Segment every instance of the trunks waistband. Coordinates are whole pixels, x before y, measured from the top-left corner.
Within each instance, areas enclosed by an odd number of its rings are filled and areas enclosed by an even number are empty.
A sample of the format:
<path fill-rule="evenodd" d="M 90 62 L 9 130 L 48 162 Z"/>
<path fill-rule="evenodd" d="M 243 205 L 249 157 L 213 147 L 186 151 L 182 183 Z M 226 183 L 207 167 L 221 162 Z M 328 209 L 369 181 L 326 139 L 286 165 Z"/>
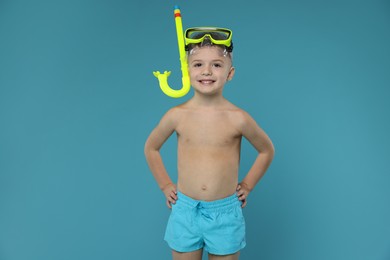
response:
<path fill-rule="evenodd" d="M 230 196 L 225 198 L 212 201 L 210 201 L 196 200 L 178 191 L 177 193 L 178 199 L 177 203 L 179 203 L 191 208 L 200 208 L 217 210 L 221 210 L 239 205 L 241 206 L 241 200 L 240 202 L 235 192 L 232 196 Z"/>

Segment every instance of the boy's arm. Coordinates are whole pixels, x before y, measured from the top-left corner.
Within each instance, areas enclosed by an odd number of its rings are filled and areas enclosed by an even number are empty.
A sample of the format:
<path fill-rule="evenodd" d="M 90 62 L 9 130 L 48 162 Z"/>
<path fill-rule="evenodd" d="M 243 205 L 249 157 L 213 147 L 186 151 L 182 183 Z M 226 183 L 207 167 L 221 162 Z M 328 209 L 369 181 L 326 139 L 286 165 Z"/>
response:
<path fill-rule="evenodd" d="M 171 209 L 171 203 L 175 203 L 177 199 L 176 192 L 176 185 L 172 181 L 168 174 L 164 165 L 162 159 L 160 152 L 161 147 L 165 142 L 172 134 L 175 130 L 176 126 L 175 113 L 171 108 L 163 117 L 155 129 L 151 133 L 147 139 L 145 145 L 144 150 L 146 159 L 150 169 L 160 188 L 163 192 L 166 197 L 167 201 L 167 206 Z"/>
<path fill-rule="evenodd" d="M 242 135 L 248 140 L 259 153 L 256 159 L 251 168 L 245 177 L 237 187 L 237 193 L 240 199 L 243 203 L 242 207 L 246 207 L 246 199 L 248 195 L 253 189 L 258 182 L 264 175 L 266 171 L 270 165 L 273 159 L 274 155 L 274 148 L 272 142 L 265 132 L 261 129 L 249 114 L 243 111 L 243 118 L 241 126 Z"/>

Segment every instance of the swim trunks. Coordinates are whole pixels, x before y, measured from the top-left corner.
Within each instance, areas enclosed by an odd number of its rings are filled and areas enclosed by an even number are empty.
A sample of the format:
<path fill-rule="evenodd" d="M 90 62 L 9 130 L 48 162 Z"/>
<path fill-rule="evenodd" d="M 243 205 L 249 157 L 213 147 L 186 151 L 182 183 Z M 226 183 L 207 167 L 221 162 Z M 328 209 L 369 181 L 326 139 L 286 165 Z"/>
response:
<path fill-rule="evenodd" d="M 164 239 L 172 249 L 178 252 L 190 252 L 203 248 L 211 254 L 222 255 L 234 254 L 246 246 L 245 236 L 245 221 L 242 212 L 241 203 L 236 194 L 234 194 L 226 198 L 214 201 L 204 201 L 194 200 L 178 191 L 176 204 L 172 204 L 172 211 L 168 221 Z"/>

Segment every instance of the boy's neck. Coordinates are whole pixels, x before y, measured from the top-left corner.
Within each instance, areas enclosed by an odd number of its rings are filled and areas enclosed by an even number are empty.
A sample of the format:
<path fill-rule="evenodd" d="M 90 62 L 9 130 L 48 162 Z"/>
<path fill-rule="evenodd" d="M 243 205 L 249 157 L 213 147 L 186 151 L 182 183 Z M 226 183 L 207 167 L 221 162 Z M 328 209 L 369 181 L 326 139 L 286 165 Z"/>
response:
<path fill-rule="evenodd" d="M 210 96 L 198 95 L 195 93 L 191 100 L 192 100 L 193 105 L 200 107 L 217 107 L 222 105 L 225 104 L 226 100 L 222 95 L 214 95 Z"/>

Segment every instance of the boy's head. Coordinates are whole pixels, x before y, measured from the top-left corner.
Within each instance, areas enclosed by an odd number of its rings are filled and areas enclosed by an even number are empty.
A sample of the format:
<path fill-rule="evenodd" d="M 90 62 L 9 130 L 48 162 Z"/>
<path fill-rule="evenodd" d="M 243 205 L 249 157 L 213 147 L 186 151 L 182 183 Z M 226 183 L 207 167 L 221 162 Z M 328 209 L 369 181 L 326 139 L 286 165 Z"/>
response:
<path fill-rule="evenodd" d="M 216 46 L 220 48 L 223 56 L 228 57 L 232 59 L 233 44 L 232 39 L 232 31 L 228 29 L 223 28 L 209 27 L 196 27 L 194 28 L 190 28 L 185 31 L 185 46 L 188 56 L 192 54 L 196 49 L 205 46 Z"/>
<path fill-rule="evenodd" d="M 233 78 L 236 69 L 232 65 L 232 53 L 233 45 L 231 39 L 231 31 L 226 29 L 214 28 L 203 28 L 192 28 L 187 30 L 185 35 L 188 66 L 191 85 L 197 93 L 201 93 L 206 95 L 222 94 L 225 83 Z"/>

